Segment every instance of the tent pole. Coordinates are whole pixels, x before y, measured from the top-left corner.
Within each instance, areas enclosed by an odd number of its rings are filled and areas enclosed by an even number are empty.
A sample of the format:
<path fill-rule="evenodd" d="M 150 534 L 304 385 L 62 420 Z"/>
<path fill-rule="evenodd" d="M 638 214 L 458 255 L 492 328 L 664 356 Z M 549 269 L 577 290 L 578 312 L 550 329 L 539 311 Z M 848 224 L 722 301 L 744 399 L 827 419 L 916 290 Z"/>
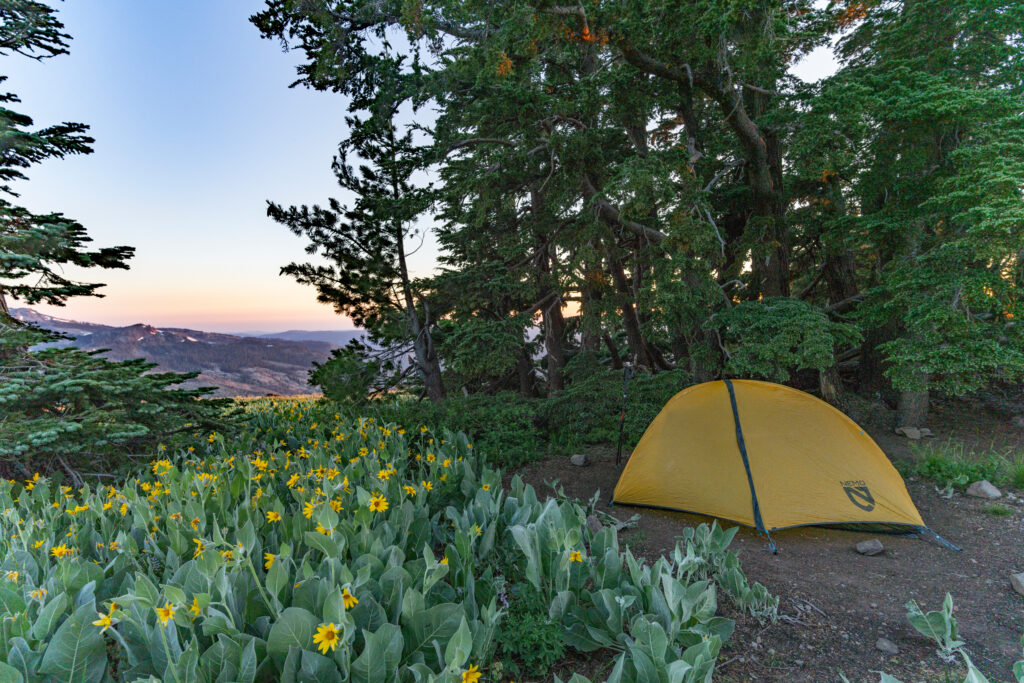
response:
<path fill-rule="evenodd" d="M 627 402 L 628 388 L 628 383 L 633 374 L 632 368 L 629 363 L 624 364 L 623 381 L 622 408 L 621 407 L 616 458 L 615 462 L 617 467 L 620 463 L 622 454 L 622 444 L 624 425 L 624 420 Z"/>

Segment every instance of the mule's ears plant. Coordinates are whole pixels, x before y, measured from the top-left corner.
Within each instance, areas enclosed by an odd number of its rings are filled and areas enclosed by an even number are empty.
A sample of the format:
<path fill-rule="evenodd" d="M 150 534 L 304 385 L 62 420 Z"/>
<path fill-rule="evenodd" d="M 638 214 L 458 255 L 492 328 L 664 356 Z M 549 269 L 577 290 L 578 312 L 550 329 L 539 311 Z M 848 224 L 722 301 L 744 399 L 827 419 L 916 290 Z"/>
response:
<path fill-rule="evenodd" d="M 947 593 L 940 610 L 923 613 L 916 601 L 910 600 L 906 604 L 908 622 L 919 632 L 935 641 L 938 647 L 938 654 L 945 662 L 951 662 L 966 643 L 959 639 L 958 630 L 958 623 L 953 613 L 953 600 L 951 595 Z"/>

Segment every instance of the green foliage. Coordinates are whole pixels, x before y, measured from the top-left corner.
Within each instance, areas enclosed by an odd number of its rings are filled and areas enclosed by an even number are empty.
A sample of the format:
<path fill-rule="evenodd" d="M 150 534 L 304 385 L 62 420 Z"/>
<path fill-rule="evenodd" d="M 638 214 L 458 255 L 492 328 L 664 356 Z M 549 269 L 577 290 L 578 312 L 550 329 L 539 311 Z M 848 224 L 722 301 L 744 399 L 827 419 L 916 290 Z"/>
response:
<path fill-rule="evenodd" d="M 476 670 L 488 675 L 505 621 L 535 643 L 532 665 L 557 657 L 556 635 L 578 653 L 604 650 L 614 658 L 612 681 L 670 680 L 686 683 L 708 680 L 733 623 L 717 615 L 716 583 L 694 578 L 710 562 L 696 542 L 682 543 L 651 566 L 620 550 L 612 527 L 593 534 L 585 524 L 587 509 L 571 501 L 542 500 L 516 476 L 504 490 L 501 473 L 488 467 L 463 434 L 365 419 L 339 419 L 331 406 L 316 402 L 262 400 L 249 403 L 250 429 L 230 436 L 210 435 L 150 463 L 150 469 L 115 486 L 60 488 L 44 475 L 0 485 L 0 617 L 3 621 L 0 657 L 16 680 L 218 680 L 417 681 L 455 683 Z M 501 606 L 506 586 L 531 586 L 519 616 L 507 615 Z M 723 551 L 732 534 L 700 527 L 692 538 L 714 537 L 715 552 Z"/>
<path fill-rule="evenodd" d="M 1024 11 L 1016 0 L 897 0 L 887 3 L 746 2 L 634 3 L 444 0 L 375 3 L 370 9 L 355 0 L 270 1 L 252 20 L 261 33 L 301 52 L 298 84 L 347 96 L 361 118 L 350 133 L 360 139 L 399 109 L 437 112 L 430 126 L 415 125 L 419 168 L 435 171 L 431 197 L 441 269 L 413 287 L 440 327 L 437 350 L 449 386 L 474 393 L 509 390 L 555 397 L 563 388 L 563 363 L 580 353 L 655 370 L 684 369 L 700 380 L 727 375 L 786 380 L 798 369 L 832 370 L 838 357 L 861 365 L 860 390 L 966 393 L 994 380 L 1013 381 L 1024 375 L 1020 248 L 1024 240 L 1024 98 L 1020 32 Z M 332 285 L 389 263 L 370 249 L 352 262 L 349 251 L 323 252 L 329 264 L 306 272 Z M 794 76 L 790 66 L 817 47 L 833 45 L 840 66 L 831 77 L 807 84 Z M 352 188 L 363 205 L 405 217 L 406 206 L 376 186 Z M 339 228 L 335 210 L 299 216 L 327 234 Z M 424 337 L 413 326 L 388 327 L 406 346 Z"/>
<path fill-rule="evenodd" d="M 563 391 L 548 398 L 526 398 L 509 391 L 487 394 L 452 395 L 439 402 L 416 401 L 406 397 L 386 397 L 346 409 L 368 411 L 384 420 L 410 424 L 447 424 L 470 435 L 479 451 L 497 465 L 514 467 L 552 453 L 569 454 L 591 445 L 616 442 L 623 403 L 623 373 L 595 363 L 593 358 L 581 353 L 567 365 L 567 386 Z M 671 397 L 693 382 L 684 370 L 654 374 L 640 373 L 629 381 L 623 437 L 624 448 L 628 451 L 636 444 L 650 423 Z"/>
<path fill-rule="evenodd" d="M 538 407 L 538 415 L 545 426 L 551 450 L 558 453 L 572 453 L 588 445 L 616 442 L 620 415 L 623 409 L 623 373 L 597 363 L 595 358 L 587 354 L 579 354 L 566 367 L 567 386 L 563 391 L 541 402 Z M 629 380 L 623 431 L 623 444 L 627 451 L 637 443 L 645 430 L 671 397 L 692 383 L 692 379 L 684 370 L 653 374 L 639 373 Z"/>
<path fill-rule="evenodd" d="M 853 345 L 859 341 L 860 333 L 853 325 L 831 321 L 823 311 L 799 299 L 775 298 L 757 302 L 744 302 L 716 315 L 706 324 L 721 336 L 726 356 L 725 371 L 732 376 L 761 378 L 778 382 L 787 382 L 792 371 L 805 369 L 824 370 L 833 366 L 837 350 Z"/>
<path fill-rule="evenodd" d="M 957 651 L 965 645 L 964 641 L 959 640 L 957 620 L 953 614 L 953 603 L 952 596 L 947 593 L 940 610 L 923 613 L 915 600 L 911 600 L 906 603 L 907 618 L 911 625 L 920 633 L 933 640 L 937 644 L 939 656 L 946 661 L 951 661 Z"/>
<path fill-rule="evenodd" d="M 413 425 L 443 424 L 465 433 L 473 440 L 474 448 L 496 466 L 514 467 L 543 456 L 547 452 L 542 434 L 535 425 L 535 402 L 511 392 L 501 392 L 493 395 L 450 396 L 440 402 L 419 401 L 406 397 L 386 397 L 357 408 L 367 411 L 384 421 Z"/>
<path fill-rule="evenodd" d="M 983 512 L 990 515 L 999 517 L 1004 516 L 1010 516 L 1014 514 L 1014 509 L 1004 504 L 995 503 L 997 504 L 993 504 L 987 505 L 983 508 Z"/>
<path fill-rule="evenodd" d="M 943 486 L 963 490 L 971 483 L 981 480 L 987 480 L 998 486 L 1011 486 L 1015 488 L 1024 488 L 1024 455 L 1010 451 L 999 452 L 992 448 L 986 452 L 977 452 L 970 450 L 962 443 L 947 442 L 938 444 L 928 444 L 918 449 L 918 457 L 915 461 L 904 466 L 904 474 L 914 474 L 935 481 Z"/>
<path fill-rule="evenodd" d="M 565 647 L 561 625 L 549 618 L 545 604 L 531 585 L 513 587 L 512 602 L 502 624 L 498 639 L 498 653 L 508 665 L 509 674 L 514 677 L 540 677 L 547 673 L 552 665 L 564 657 Z M 519 588 L 519 594 L 515 595 L 515 588 Z"/>
<path fill-rule="evenodd" d="M 21 101 L 12 93 L 0 94 L 0 234 L 0 316 L 6 317 L 5 293 L 29 303 L 43 302 L 60 305 L 72 296 L 93 295 L 100 284 L 72 281 L 64 273 L 64 266 L 115 268 L 124 268 L 134 249 L 122 246 L 89 251 L 85 248 L 91 240 L 82 225 L 58 213 L 37 214 L 11 202 L 18 196 L 9 183 L 26 179 L 26 169 L 47 159 L 61 159 L 71 155 L 90 154 L 94 140 L 86 134 L 88 127 L 79 123 L 63 123 L 33 130 L 32 118 L 6 108 Z M 0 6 L 0 55 L 18 54 L 40 60 L 66 53 L 70 36 L 65 34 L 54 10 L 35 0 L 13 0 Z"/>
<path fill-rule="evenodd" d="M 130 462 L 122 456 L 127 453 L 152 452 L 161 444 L 171 446 L 199 432 L 228 428 L 234 423 L 230 399 L 201 399 L 208 390 L 186 390 L 173 387 L 196 374 L 152 373 L 155 364 L 139 359 L 115 363 L 73 348 L 48 348 L 24 357 L 28 367 L 18 368 L 0 363 L 0 369 L 7 369 L 0 390 L 0 408 L 7 418 L 0 423 L 0 467 L 12 475 L 25 477 L 36 471 L 88 468 L 92 472 L 116 471 Z"/>
<path fill-rule="evenodd" d="M 315 363 L 310 373 L 310 384 L 319 387 L 326 398 L 332 401 L 343 404 L 361 403 L 378 388 L 378 381 L 382 373 L 382 363 L 369 357 L 361 343 L 351 341 L 346 347 L 332 350 L 331 355 L 324 363 Z"/>

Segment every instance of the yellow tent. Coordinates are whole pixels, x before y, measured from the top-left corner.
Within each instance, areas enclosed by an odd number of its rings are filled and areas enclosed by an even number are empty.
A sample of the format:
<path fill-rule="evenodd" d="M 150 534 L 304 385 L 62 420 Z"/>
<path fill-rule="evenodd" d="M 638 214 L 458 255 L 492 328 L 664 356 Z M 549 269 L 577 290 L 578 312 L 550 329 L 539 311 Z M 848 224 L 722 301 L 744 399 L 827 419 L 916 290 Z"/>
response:
<path fill-rule="evenodd" d="M 924 530 L 923 521 L 906 490 L 904 482 L 881 449 L 856 423 L 834 407 L 804 392 L 773 383 L 745 380 L 724 380 L 692 386 L 674 396 L 651 423 L 630 458 L 615 488 L 612 502 L 694 512 L 749 525 L 765 533 L 793 526 L 832 524 L 898 525 L 910 532 Z"/>

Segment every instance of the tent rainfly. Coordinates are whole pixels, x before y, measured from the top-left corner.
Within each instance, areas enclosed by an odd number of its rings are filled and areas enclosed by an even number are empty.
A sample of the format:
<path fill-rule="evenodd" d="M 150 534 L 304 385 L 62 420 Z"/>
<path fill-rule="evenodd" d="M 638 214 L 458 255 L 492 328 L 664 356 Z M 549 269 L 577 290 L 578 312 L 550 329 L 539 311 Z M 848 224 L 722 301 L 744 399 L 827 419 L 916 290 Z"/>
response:
<path fill-rule="evenodd" d="M 766 535 L 773 550 L 770 532 L 792 527 L 812 525 L 868 525 L 913 533 L 928 531 L 900 476 L 882 450 L 855 422 L 831 405 L 804 392 L 773 383 L 749 380 L 722 380 L 691 386 L 674 396 L 651 423 L 629 459 L 614 490 L 613 503 L 695 512 L 751 526 Z"/>

